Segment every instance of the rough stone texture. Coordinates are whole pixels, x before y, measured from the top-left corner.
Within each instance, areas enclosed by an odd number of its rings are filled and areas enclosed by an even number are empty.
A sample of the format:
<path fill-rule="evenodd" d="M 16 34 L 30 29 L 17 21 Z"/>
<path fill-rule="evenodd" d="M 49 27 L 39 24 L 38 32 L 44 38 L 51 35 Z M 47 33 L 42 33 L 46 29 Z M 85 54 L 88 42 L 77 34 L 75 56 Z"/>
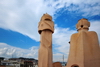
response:
<path fill-rule="evenodd" d="M 68 60 L 67 66 L 65 67 L 100 67 L 100 50 L 99 46 L 98 37 L 96 33 L 97 32 L 92 31 L 88 31 L 90 24 L 87 19 L 83 19 L 79 20 L 77 25 L 76 26 L 76 27 L 78 31 L 78 33 L 76 33 L 71 36 L 70 45 L 70 50 Z"/>
<path fill-rule="evenodd" d="M 46 14 L 44 14 L 41 19 L 39 23 L 38 30 L 38 31 L 41 36 L 41 41 L 40 39 L 41 44 L 40 45 L 38 59 L 39 59 L 38 62 L 38 67 L 52 67 L 52 34 L 54 31 L 54 22 L 52 21 L 52 17 L 50 15 Z"/>
<path fill-rule="evenodd" d="M 53 67 L 62 67 L 62 66 L 60 62 L 54 62 L 53 65 Z"/>

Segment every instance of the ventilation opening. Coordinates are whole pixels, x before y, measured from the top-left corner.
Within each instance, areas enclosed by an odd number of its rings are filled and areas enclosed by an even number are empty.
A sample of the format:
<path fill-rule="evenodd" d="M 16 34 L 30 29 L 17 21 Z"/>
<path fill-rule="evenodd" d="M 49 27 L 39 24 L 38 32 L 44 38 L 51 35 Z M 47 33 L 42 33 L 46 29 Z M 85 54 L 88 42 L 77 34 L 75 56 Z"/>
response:
<path fill-rule="evenodd" d="M 68 43 L 70 44 L 70 40 Z"/>
<path fill-rule="evenodd" d="M 51 21 L 50 19 L 46 19 L 44 20 Z"/>
<path fill-rule="evenodd" d="M 83 27 L 83 25 L 80 26 Z"/>
<path fill-rule="evenodd" d="M 80 67 L 78 66 L 73 66 L 76 67 Z"/>
<path fill-rule="evenodd" d="M 79 66 L 75 64 L 70 67 L 79 67 Z"/>

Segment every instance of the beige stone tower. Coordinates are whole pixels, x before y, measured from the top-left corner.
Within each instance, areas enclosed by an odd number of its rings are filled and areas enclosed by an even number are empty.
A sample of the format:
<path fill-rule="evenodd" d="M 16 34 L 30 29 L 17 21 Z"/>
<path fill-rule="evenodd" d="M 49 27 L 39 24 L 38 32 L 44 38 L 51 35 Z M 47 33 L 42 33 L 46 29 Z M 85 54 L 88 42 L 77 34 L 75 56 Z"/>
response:
<path fill-rule="evenodd" d="M 39 23 L 38 30 L 38 31 L 41 36 L 40 42 L 41 44 L 40 45 L 38 59 L 38 67 L 52 67 L 53 62 L 52 61 L 52 34 L 54 31 L 54 22 L 52 21 L 52 17 L 50 15 L 46 14 L 44 14 L 41 19 Z"/>
<path fill-rule="evenodd" d="M 79 20 L 77 25 L 76 26 L 76 27 L 78 31 L 78 33 L 76 33 L 71 36 L 70 43 L 70 49 L 68 58 L 68 62 L 66 67 L 100 67 L 100 50 L 99 46 L 98 37 L 96 33 L 97 32 L 91 31 L 87 31 L 89 30 L 90 22 L 89 23 L 87 19 L 82 19 L 80 20 Z"/>

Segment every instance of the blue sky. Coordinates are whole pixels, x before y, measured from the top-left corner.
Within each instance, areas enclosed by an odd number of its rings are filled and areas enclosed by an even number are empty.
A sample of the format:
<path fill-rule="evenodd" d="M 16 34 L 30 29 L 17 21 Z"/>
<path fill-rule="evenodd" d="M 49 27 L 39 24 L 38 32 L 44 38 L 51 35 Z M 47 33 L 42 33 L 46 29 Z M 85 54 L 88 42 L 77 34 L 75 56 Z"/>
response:
<path fill-rule="evenodd" d="M 67 43 L 70 41 L 70 36 L 75 33 L 77 33 L 77 31 L 75 25 L 77 24 L 78 20 L 84 18 L 88 19 L 88 20 L 91 24 L 89 31 L 96 31 L 98 35 L 99 41 L 100 43 L 100 31 L 99 33 L 100 25 L 100 0 L 86 0 L 88 1 L 80 0 L 0 0 L 0 56 L 7 57 L 5 58 L 16 57 L 25 57 L 38 59 L 38 51 L 40 43 L 40 36 L 38 33 L 38 23 L 43 14 L 46 13 L 50 14 L 53 18 L 53 19 L 55 26 L 55 31 L 53 35 L 53 61 L 62 61 L 62 58 L 64 54 L 65 60 L 63 61 L 67 61 L 69 52 L 69 46 L 71 46 Z"/>

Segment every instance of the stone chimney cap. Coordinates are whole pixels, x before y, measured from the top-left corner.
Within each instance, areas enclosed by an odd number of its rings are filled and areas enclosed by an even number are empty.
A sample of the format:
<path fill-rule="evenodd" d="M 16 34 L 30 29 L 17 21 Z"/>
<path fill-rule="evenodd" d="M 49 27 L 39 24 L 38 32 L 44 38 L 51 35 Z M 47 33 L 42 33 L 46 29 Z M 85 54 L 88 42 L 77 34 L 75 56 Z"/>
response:
<path fill-rule="evenodd" d="M 79 20 L 78 19 L 78 23 L 76 25 L 77 30 L 79 30 L 83 28 L 84 29 L 89 29 L 90 25 L 90 21 L 89 23 L 88 19 L 83 18 Z"/>
<path fill-rule="evenodd" d="M 43 14 L 42 18 L 41 16 L 41 20 L 48 20 L 52 21 L 52 16 L 50 16 L 47 12 L 46 14 Z"/>
<path fill-rule="evenodd" d="M 79 21 L 83 19 L 88 21 L 88 19 L 84 18 L 77 20 Z"/>

